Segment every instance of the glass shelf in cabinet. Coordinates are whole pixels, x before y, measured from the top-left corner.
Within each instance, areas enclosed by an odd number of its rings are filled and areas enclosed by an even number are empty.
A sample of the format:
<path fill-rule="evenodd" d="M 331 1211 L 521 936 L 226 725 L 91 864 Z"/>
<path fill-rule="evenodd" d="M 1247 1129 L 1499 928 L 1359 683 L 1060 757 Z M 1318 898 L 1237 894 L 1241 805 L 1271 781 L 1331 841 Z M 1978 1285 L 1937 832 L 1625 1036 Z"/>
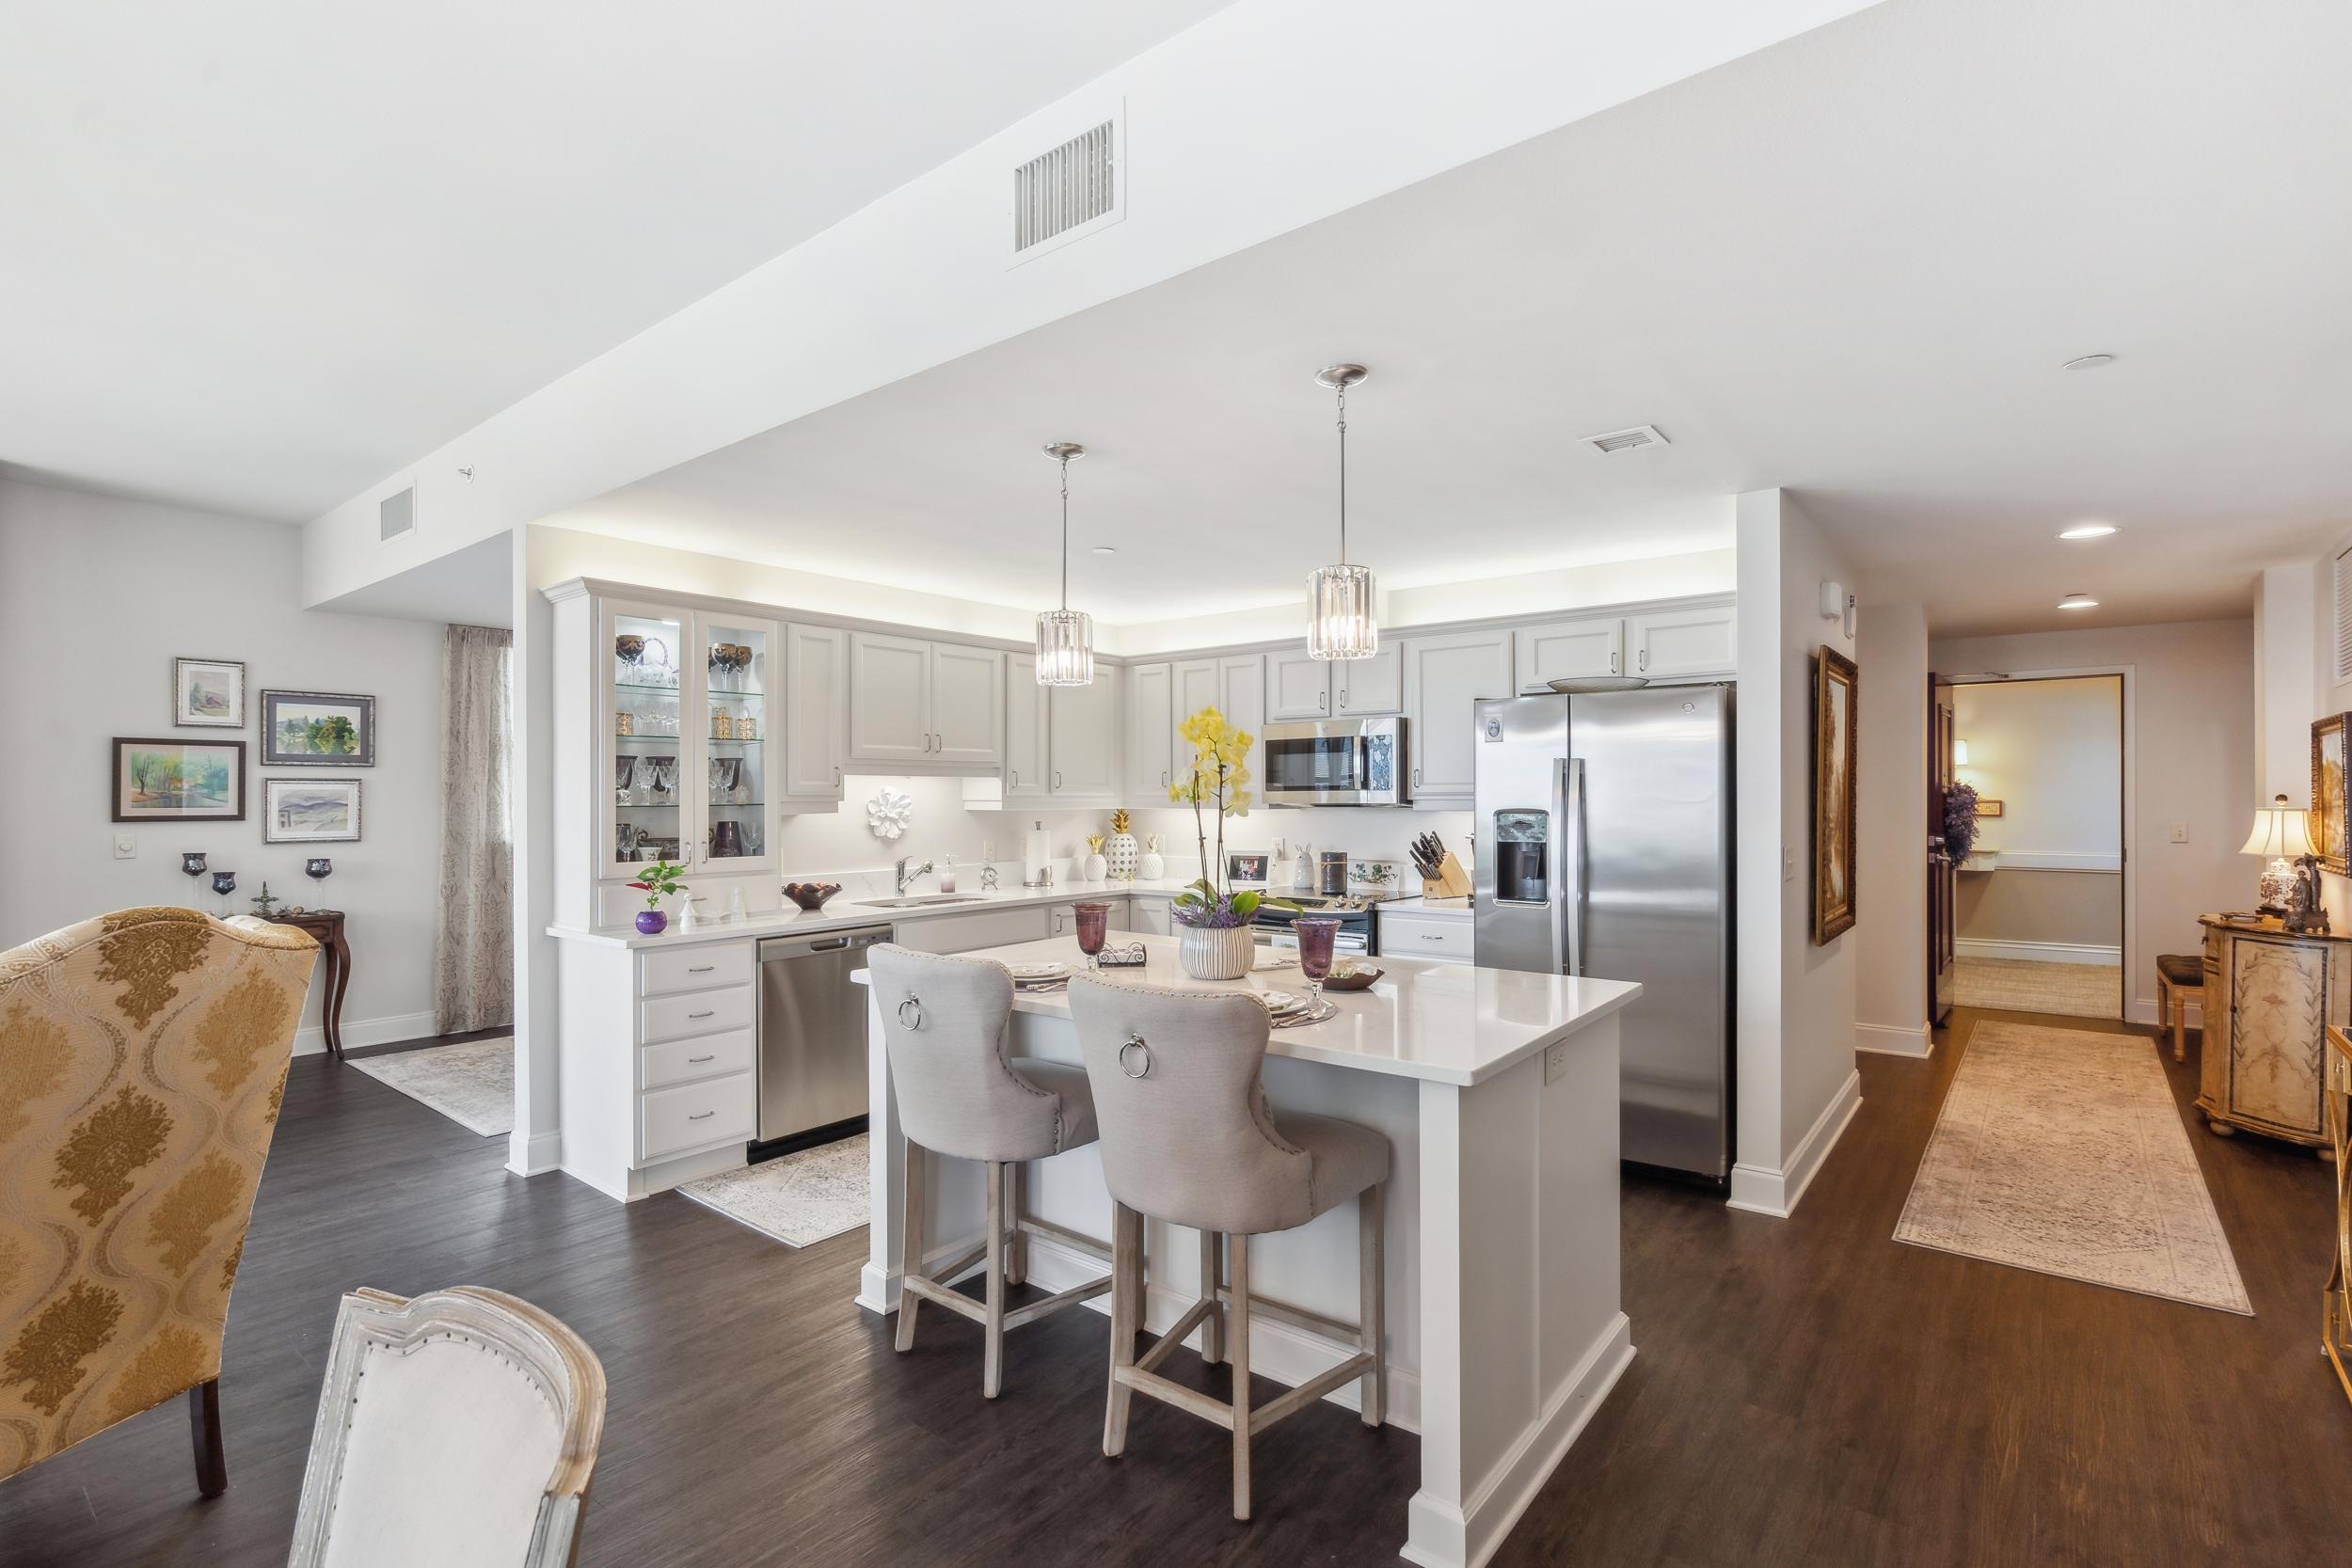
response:
<path fill-rule="evenodd" d="M 677 686 L 618 682 L 614 687 L 615 690 L 654 693 L 674 697 L 681 695 L 681 689 Z"/>

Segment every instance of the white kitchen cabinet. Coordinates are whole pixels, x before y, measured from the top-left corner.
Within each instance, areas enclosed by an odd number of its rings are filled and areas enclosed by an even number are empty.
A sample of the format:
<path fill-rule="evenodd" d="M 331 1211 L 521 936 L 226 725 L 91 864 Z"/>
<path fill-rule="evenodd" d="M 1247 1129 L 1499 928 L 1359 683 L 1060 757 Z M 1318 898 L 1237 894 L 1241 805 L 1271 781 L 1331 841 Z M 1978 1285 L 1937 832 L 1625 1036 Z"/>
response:
<path fill-rule="evenodd" d="M 1003 761 L 1005 666 L 1006 655 L 999 651 L 942 642 L 932 644 L 932 712 L 930 727 L 935 736 L 934 762 L 993 768 Z"/>
<path fill-rule="evenodd" d="M 1376 914 L 1380 955 L 1411 958 L 1454 964 L 1475 963 L 1475 927 L 1470 919 L 1383 912 Z"/>
<path fill-rule="evenodd" d="M 1002 805 L 1007 809 L 1042 808 L 1051 805 L 1051 778 L 1047 745 L 1051 728 L 1050 689 L 1039 686 L 1035 679 L 1036 659 L 1033 654 L 1015 654 L 1007 657 L 1005 752 L 1002 769 Z"/>
<path fill-rule="evenodd" d="M 1513 694 L 1513 637 L 1509 631 L 1497 629 L 1406 639 L 1404 645 L 1406 711 L 1409 720 L 1408 756 L 1412 778 L 1412 805 L 1428 809 L 1459 809 L 1471 805 L 1475 782 L 1475 752 L 1471 710 L 1476 700 Z"/>
<path fill-rule="evenodd" d="M 1171 666 L 1172 683 L 1171 734 L 1174 751 L 1173 760 L 1180 768 L 1190 750 L 1174 732 L 1192 715 L 1202 707 L 1221 705 L 1219 661 L 1214 657 L 1178 661 Z"/>
<path fill-rule="evenodd" d="M 863 631 L 850 633 L 850 761 L 859 764 L 921 771 L 999 768 L 1004 756 L 1004 654 L 995 650 Z"/>
<path fill-rule="evenodd" d="M 1148 805 L 1166 805 L 1166 790 L 1170 785 L 1175 719 L 1171 665 L 1164 662 L 1128 667 L 1125 673 L 1127 685 L 1125 716 L 1127 792 L 1131 801 Z"/>
<path fill-rule="evenodd" d="M 1052 689 L 1048 753 L 1052 791 L 1057 805 L 1116 804 L 1120 794 L 1120 738 L 1117 679 L 1108 667 L 1098 669 L 1095 680 L 1084 687 Z"/>
<path fill-rule="evenodd" d="M 1130 927 L 1135 932 L 1167 936 L 1172 934 L 1171 902 L 1167 896 L 1151 896 L 1138 894 L 1131 898 Z"/>
<path fill-rule="evenodd" d="M 1328 717 L 1332 711 L 1332 663 L 1311 657 L 1302 647 L 1278 651 L 1266 656 L 1266 717 L 1272 721 L 1309 721 Z"/>
<path fill-rule="evenodd" d="M 1657 681 L 1734 677 L 1736 663 L 1736 608 L 1725 603 L 1630 616 L 1625 623 L 1633 658 L 1633 673 Z"/>
<path fill-rule="evenodd" d="M 1250 778 L 1248 787 L 1254 799 L 1263 800 L 1263 734 L 1265 716 L 1266 657 L 1263 655 L 1232 656 L 1219 660 L 1219 706 L 1229 723 L 1249 734 L 1252 738 L 1245 764 Z"/>
<path fill-rule="evenodd" d="M 1611 616 L 1555 621 L 1518 628 L 1514 633 L 1518 692 L 1538 693 L 1549 691 L 1551 680 L 1623 674 L 1625 622 L 1619 617 Z"/>
<path fill-rule="evenodd" d="M 841 801 L 847 752 L 849 684 L 848 633 L 838 628 L 794 624 L 784 628 L 787 689 L 786 710 L 779 718 L 785 739 L 785 785 L 780 806 L 792 811 L 832 809 Z"/>
<path fill-rule="evenodd" d="M 1331 711 L 1340 716 L 1370 716 L 1400 713 L 1404 707 L 1402 645 L 1391 639 L 1369 658 L 1331 662 L 1328 666 L 1333 692 Z"/>

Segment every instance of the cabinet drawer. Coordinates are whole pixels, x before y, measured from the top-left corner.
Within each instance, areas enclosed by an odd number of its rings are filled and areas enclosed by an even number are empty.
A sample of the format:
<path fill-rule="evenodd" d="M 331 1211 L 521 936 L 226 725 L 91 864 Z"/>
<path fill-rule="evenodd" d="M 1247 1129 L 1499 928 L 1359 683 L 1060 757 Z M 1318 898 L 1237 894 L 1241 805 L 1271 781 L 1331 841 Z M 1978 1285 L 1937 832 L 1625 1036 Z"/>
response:
<path fill-rule="evenodd" d="M 1474 961 L 1474 923 L 1469 920 L 1434 919 L 1386 915 L 1378 917 L 1380 951 L 1383 955 L 1468 963 Z"/>
<path fill-rule="evenodd" d="M 643 1047 L 641 1053 L 641 1087 L 650 1089 L 749 1070 L 753 1067 L 755 1053 L 753 1031 L 739 1028 L 721 1034 L 692 1037 Z"/>
<path fill-rule="evenodd" d="M 640 1159 L 648 1163 L 684 1150 L 733 1139 L 749 1140 L 754 1127 L 755 1096 L 753 1075 L 746 1070 L 727 1077 L 644 1093 L 640 1099 Z"/>
<path fill-rule="evenodd" d="M 643 1043 L 649 1044 L 749 1027 L 753 1021 L 753 990 L 747 984 L 717 990 L 691 992 L 646 1000 L 643 1005 Z"/>
<path fill-rule="evenodd" d="M 716 942 L 683 948 L 647 951 L 642 954 L 642 994 L 650 997 L 675 992 L 750 984 L 754 972 L 753 942 L 747 941 Z"/>

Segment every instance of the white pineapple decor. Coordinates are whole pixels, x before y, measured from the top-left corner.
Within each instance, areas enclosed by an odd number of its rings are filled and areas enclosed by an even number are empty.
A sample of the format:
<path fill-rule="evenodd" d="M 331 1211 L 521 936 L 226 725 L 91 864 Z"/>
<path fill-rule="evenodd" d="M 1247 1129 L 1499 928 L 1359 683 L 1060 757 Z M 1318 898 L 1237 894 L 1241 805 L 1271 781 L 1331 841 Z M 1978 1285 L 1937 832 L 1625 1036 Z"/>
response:
<path fill-rule="evenodd" d="M 1144 848 L 1136 866 L 1136 876 L 1145 880 L 1158 880 L 1166 876 L 1166 863 L 1161 850 L 1159 834 L 1148 834 L 1144 841 Z"/>
<path fill-rule="evenodd" d="M 1108 876 L 1112 880 L 1132 881 L 1136 879 L 1139 853 L 1137 843 L 1130 831 L 1131 816 L 1124 808 L 1114 810 L 1111 819 L 1112 834 L 1108 840 L 1104 851 Z"/>

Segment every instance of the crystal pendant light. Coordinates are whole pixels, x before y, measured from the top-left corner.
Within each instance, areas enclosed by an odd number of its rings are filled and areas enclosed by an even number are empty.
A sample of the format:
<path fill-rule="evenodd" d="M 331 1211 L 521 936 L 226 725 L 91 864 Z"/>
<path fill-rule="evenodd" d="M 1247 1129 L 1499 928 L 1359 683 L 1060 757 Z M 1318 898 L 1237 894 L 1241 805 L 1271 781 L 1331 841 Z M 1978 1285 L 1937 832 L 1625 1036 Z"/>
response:
<path fill-rule="evenodd" d="M 1061 609 L 1038 613 L 1036 627 L 1036 680 L 1041 687 L 1083 687 L 1093 683 L 1095 668 L 1090 618 L 1086 612 L 1071 610 L 1067 605 L 1069 462 L 1084 455 L 1085 449 L 1078 443 L 1056 442 L 1042 450 L 1059 464 L 1061 472 L 1062 544 L 1062 579 Z"/>
<path fill-rule="evenodd" d="M 1378 636 L 1375 607 L 1375 582 L 1371 569 L 1346 562 L 1345 396 L 1348 388 L 1363 380 L 1369 372 L 1359 364 L 1342 364 L 1326 367 L 1316 377 L 1318 383 L 1336 391 L 1340 457 L 1340 561 L 1311 573 L 1308 649 L 1311 657 L 1324 661 L 1365 658 L 1376 656 Z"/>

